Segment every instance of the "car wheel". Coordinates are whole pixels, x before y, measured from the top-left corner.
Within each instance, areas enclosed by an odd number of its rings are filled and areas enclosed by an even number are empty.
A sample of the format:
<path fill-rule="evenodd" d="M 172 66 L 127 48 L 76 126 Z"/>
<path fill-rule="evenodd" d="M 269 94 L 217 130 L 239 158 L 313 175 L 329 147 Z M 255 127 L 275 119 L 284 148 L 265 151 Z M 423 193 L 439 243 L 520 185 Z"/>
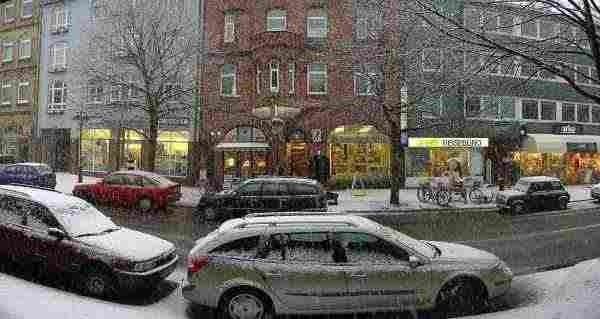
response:
<path fill-rule="evenodd" d="M 483 193 L 480 189 L 476 188 L 474 189 L 472 189 L 469 194 L 469 199 L 471 202 L 479 204 L 482 203 L 483 199 Z"/>
<path fill-rule="evenodd" d="M 147 213 L 153 210 L 153 203 L 151 199 L 147 197 L 143 197 L 138 200 L 137 205 L 138 210 L 142 212 L 143 213 Z"/>
<path fill-rule="evenodd" d="M 516 202 L 518 203 L 513 203 L 511 206 L 511 211 L 512 215 L 519 215 L 524 214 L 526 213 L 526 209 L 524 204 L 520 202 Z"/>
<path fill-rule="evenodd" d="M 97 297 L 108 297 L 112 295 L 115 290 L 114 282 L 111 276 L 104 270 L 98 267 L 92 267 L 85 271 L 82 280 L 80 281 L 81 287 L 82 292 L 86 295 Z"/>
<path fill-rule="evenodd" d="M 267 297 L 255 291 L 243 289 L 244 290 L 238 290 L 225 296 L 219 308 L 219 317 L 225 319 L 270 319 L 274 318 L 273 308 Z"/>
<path fill-rule="evenodd" d="M 487 297 L 486 290 L 482 283 L 470 278 L 460 278 L 452 281 L 445 285 L 439 292 L 436 302 L 436 310 L 442 313 L 444 317 L 451 316 L 459 316 L 477 314 L 483 310 L 487 302 Z"/>
<path fill-rule="evenodd" d="M 216 219 L 216 212 L 215 208 L 210 206 L 206 206 L 201 212 L 202 220 L 205 222 L 214 222 Z"/>
<path fill-rule="evenodd" d="M 565 198 L 560 198 L 558 202 L 559 206 L 558 204 L 560 210 L 566 210 L 568 205 L 568 200 Z"/>
<path fill-rule="evenodd" d="M 438 205 L 443 206 L 448 206 L 451 200 L 451 196 L 450 192 L 446 191 L 439 191 L 436 195 L 436 201 Z"/>

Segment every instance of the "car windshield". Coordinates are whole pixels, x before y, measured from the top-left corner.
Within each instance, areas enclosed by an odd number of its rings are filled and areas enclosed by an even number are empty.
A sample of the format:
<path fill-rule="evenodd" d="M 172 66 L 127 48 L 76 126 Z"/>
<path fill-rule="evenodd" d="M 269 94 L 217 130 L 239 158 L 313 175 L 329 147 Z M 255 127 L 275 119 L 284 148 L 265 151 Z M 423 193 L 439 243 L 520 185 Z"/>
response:
<path fill-rule="evenodd" d="M 69 234 L 73 237 L 77 237 L 85 235 L 98 235 L 119 229 L 120 228 L 107 217 L 99 211 L 92 205 L 82 200 L 74 200 L 59 207 L 54 207 L 54 210 L 59 221 L 63 226 L 68 234 Z"/>
<path fill-rule="evenodd" d="M 429 258 L 435 257 L 438 253 L 436 249 L 432 246 L 423 241 L 418 240 L 404 234 L 389 227 L 383 226 L 385 235 L 386 237 L 390 237 L 394 240 L 399 244 L 408 246 L 416 251 L 421 254 Z"/>
<path fill-rule="evenodd" d="M 40 165 L 36 167 L 36 168 L 40 175 L 41 174 L 45 174 L 52 173 L 52 171 L 50 167 L 46 165 Z"/>
<path fill-rule="evenodd" d="M 527 191 L 529 187 L 529 183 L 523 181 L 519 181 L 514 187 L 515 190 L 521 192 L 527 192 Z"/>

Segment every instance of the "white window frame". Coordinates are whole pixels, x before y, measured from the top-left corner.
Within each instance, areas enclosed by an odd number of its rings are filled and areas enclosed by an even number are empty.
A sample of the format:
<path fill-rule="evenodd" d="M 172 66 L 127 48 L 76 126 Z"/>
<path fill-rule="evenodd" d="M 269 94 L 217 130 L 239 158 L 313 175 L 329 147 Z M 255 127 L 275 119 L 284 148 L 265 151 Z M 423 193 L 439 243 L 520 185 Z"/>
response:
<path fill-rule="evenodd" d="M 437 48 L 425 48 L 427 49 L 423 49 L 422 56 L 422 68 L 423 72 L 440 72 L 442 71 L 443 63 L 443 52 L 441 49 Z M 425 62 L 426 60 L 426 53 L 428 52 L 436 52 L 439 54 L 439 58 L 440 64 L 439 68 L 426 68 Z"/>
<path fill-rule="evenodd" d="M 376 86 L 373 82 L 372 79 L 377 79 L 377 73 L 373 72 L 355 72 L 354 77 L 355 94 L 358 96 L 371 96 L 375 95 L 375 90 L 374 90 Z M 360 93 L 359 90 L 359 84 L 361 79 L 364 79 L 365 77 L 368 83 L 367 88 L 367 92 L 365 93 Z"/>
<path fill-rule="evenodd" d="M 519 118 L 525 121 L 550 122 L 555 122 L 553 121 L 546 121 L 540 120 L 541 118 L 541 106 L 540 99 L 530 98 L 521 98 L 523 99 L 519 99 L 520 111 Z M 528 119 L 524 118 L 524 111 L 523 102 L 526 101 L 535 101 L 537 104 L 537 115 L 536 119 Z"/>
<path fill-rule="evenodd" d="M 15 21 L 15 15 L 16 15 L 14 2 L 10 2 L 3 6 L 3 9 L 4 23 L 10 23 Z M 12 11 L 12 15 L 8 16 L 7 15 L 8 10 L 10 7 Z"/>
<path fill-rule="evenodd" d="M 22 0 L 21 11 L 21 17 L 26 18 L 28 18 L 32 16 L 33 14 L 33 9 L 34 11 L 33 4 L 33 0 Z M 24 14 L 23 14 L 25 10 L 24 9 L 26 4 L 32 5 L 31 6 L 31 14 L 26 15 Z"/>
<path fill-rule="evenodd" d="M 257 94 L 261 94 L 261 78 L 262 72 L 260 68 L 260 65 L 257 64 L 256 69 L 256 90 Z"/>
<path fill-rule="evenodd" d="M 519 26 L 518 33 L 519 36 L 524 38 L 533 39 L 539 39 L 540 35 L 540 25 L 539 20 L 536 19 L 534 22 L 535 22 L 536 28 L 536 34 L 535 36 L 525 35 L 523 32 L 524 20 L 529 20 L 529 18 L 525 18 L 521 16 L 520 16 L 515 19 L 518 21 L 517 25 Z"/>
<path fill-rule="evenodd" d="M 2 48 L 3 46 L 2 61 L 4 63 L 8 63 L 13 61 L 14 49 L 14 43 L 12 42 L 5 42 L 7 43 L 3 43 Z M 8 57 L 6 56 L 6 52 L 10 52 L 10 56 Z M 6 51 L 9 50 L 11 51 Z"/>
<path fill-rule="evenodd" d="M 111 103 L 116 103 L 120 102 L 124 100 L 124 93 L 123 95 L 124 90 L 123 85 L 119 84 L 116 85 L 112 84 L 114 85 L 110 85 L 110 90 L 109 94 L 110 96 L 109 98 Z"/>
<path fill-rule="evenodd" d="M 286 31 L 287 29 L 287 10 L 283 9 L 273 9 L 268 12 L 267 16 L 266 27 L 266 31 L 271 32 L 279 32 Z M 278 20 L 283 21 L 280 23 L 281 27 L 282 28 L 270 28 L 270 20 Z M 276 12 L 278 13 L 283 11 L 283 15 L 279 16 L 271 16 L 271 14 Z"/>
<path fill-rule="evenodd" d="M 88 93 L 87 103 L 98 104 L 104 103 L 103 102 L 104 86 L 100 84 L 88 84 L 88 90 L 87 95 Z"/>
<path fill-rule="evenodd" d="M 20 60 L 25 59 L 31 58 L 31 40 L 29 39 L 24 39 L 19 41 L 19 58 Z M 22 55 L 23 51 L 24 45 L 26 45 L 28 55 Z"/>
<path fill-rule="evenodd" d="M 280 87 L 280 70 L 279 63 L 277 62 L 273 62 L 269 63 L 269 74 L 270 72 L 269 80 L 270 92 L 275 93 L 279 93 Z M 275 87 L 273 84 L 275 81 Z"/>
<path fill-rule="evenodd" d="M 316 15 L 308 16 L 306 19 L 307 38 L 317 38 L 322 39 L 327 38 L 328 34 L 328 18 L 326 12 L 325 13 L 323 9 L 323 15 Z M 324 21 L 324 30 L 322 29 L 315 29 L 311 28 L 311 24 L 310 21 L 313 20 L 320 20 Z"/>
<path fill-rule="evenodd" d="M 17 90 L 17 104 L 24 104 L 29 103 L 31 96 L 31 86 L 29 81 L 25 81 L 23 82 L 19 82 Z M 29 96 L 25 98 L 20 94 L 22 94 L 21 89 L 23 87 L 28 87 L 29 92 Z"/>
<path fill-rule="evenodd" d="M 231 43 L 235 41 L 235 24 L 236 16 L 233 14 L 229 13 L 224 15 L 224 42 L 227 43 Z"/>
<path fill-rule="evenodd" d="M 11 81 L 2 81 L 1 85 L 1 89 L 2 91 L 0 92 L 1 96 L 1 102 L 0 104 L 5 106 L 7 105 L 11 105 L 12 101 L 10 100 L 12 87 Z M 4 89 L 8 89 L 8 94 L 3 94 L 6 93 Z"/>
<path fill-rule="evenodd" d="M 288 63 L 288 84 L 289 88 L 288 93 L 290 94 L 294 94 L 295 92 L 295 70 L 296 66 L 295 63 Z"/>
<path fill-rule="evenodd" d="M 220 86 L 220 90 L 221 96 L 228 97 L 237 97 L 237 65 L 233 64 L 231 64 L 233 67 L 233 73 L 224 74 L 225 67 L 226 63 L 221 69 Z M 230 94 L 224 94 L 223 91 L 224 87 L 223 86 L 223 80 L 228 77 L 232 77 L 233 78 L 232 85 L 232 93 Z"/>
<path fill-rule="evenodd" d="M 67 56 L 68 48 L 67 43 L 63 42 L 57 42 L 51 46 L 51 69 L 56 71 L 57 70 L 62 70 L 66 69 L 67 65 Z M 59 58 L 59 54 L 62 61 L 64 63 L 58 63 Z"/>
<path fill-rule="evenodd" d="M 358 17 L 356 20 L 356 38 L 359 40 L 364 40 L 368 38 L 368 19 L 365 17 Z"/>
<path fill-rule="evenodd" d="M 328 90 L 328 77 L 327 75 L 328 65 L 323 63 L 313 63 L 307 65 L 307 91 L 308 95 L 326 95 Z M 311 76 L 314 75 L 324 75 L 324 91 L 322 92 L 311 92 L 310 90 Z M 320 65 L 324 66 L 324 71 L 311 71 L 311 66 L 313 65 Z"/>
<path fill-rule="evenodd" d="M 517 98 L 516 105 L 517 106 L 516 113 L 518 117 L 516 120 L 521 120 L 527 122 L 532 122 L 555 123 L 561 122 L 576 123 L 588 125 L 600 125 L 600 123 L 596 122 L 592 122 L 592 108 L 599 106 L 594 104 L 577 102 L 560 100 L 547 99 L 531 98 Z M 538 115 L 537 119 L 527 119 L 523 118 L 523 101 L 527 100 L 536 101 L 538 105 Z M 556 103 L 556 120 L 541 120 L 542 111 L 541 104 L 543 102 L 551 102 Z M 575 106 L 574 113 L 574 121 L 570 121 L 563 119 L 562 114 L 564 104 L 570 104 Z M 579 114 L 579 105 L 584 105 L 588 106 L 588 110 L 587 114 L 589 121 L 585 122 L 580 121 Z"/>

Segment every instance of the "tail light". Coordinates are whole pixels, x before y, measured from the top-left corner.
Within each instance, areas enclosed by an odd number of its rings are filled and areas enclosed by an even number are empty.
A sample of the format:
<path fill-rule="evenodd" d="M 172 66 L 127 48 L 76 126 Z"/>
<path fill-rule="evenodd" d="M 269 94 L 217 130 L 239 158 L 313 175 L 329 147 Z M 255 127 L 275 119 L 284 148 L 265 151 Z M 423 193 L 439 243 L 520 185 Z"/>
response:
<path fill-rule="evenodd" d="M 194 273 L 198 272 L 205 266 L 209 263 L 209 257 L 207 256 L 190 256 L 188 260 L 188 273 Z"/>

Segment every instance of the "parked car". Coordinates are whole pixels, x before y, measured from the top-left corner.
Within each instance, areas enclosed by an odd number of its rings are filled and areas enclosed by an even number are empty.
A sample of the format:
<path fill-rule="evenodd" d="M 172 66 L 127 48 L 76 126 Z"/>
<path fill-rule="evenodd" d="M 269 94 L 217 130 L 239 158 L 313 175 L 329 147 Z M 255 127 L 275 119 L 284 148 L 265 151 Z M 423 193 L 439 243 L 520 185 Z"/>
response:
<path fill-rule="evenodd" d="M 292 177 L 259 177 L 246 180 L 235 189 L 216 193 L 206 193 L 200 199 L 195 212 L 207 221 L 224 220 L 231 218 L 240 217 L 248 213 L 270 212 L 277 211 L 300 211 L 313 210 L 326 211 L 328 198 L 327 193 L 317 181 L 308 178 Z"/>
<path fill-rule="evenodd" d="M 78 198 L 55 191 L 32 187 L 6 185 L 0 187 L 0 262 L 11 261 L 19 265 L 30 267 L 37 267 L 46 273 L 70 275 L 83 293 L 95 296 L 108 296 L 119 293 L 135 292 L 141 289 L 150 289 L 172 273 L 176 265 L 178 258 L 172 243 L 150 235 L 115 225 L 112 221 L 87 202 Z"/>
<path fill-rule="evenodd" d="M 515 216 L 533 211 L 550 210 L 562 210 L 566 209 L 571 196 L 558 178 L 543 176 L 537 176 L 535 177 L 526 177 L 519 180 L 512 189 L 498 192 L 496 199 L 496 205 L 503 211 L 508 211 Z"/>
<path fill-rule="evenodd" d="M 155 173 L 134 170 L 132 171 L 117 171 L 106 176 L 98 182 L 86 184 L 78 184 L 74 186 L 73 194 L 90 202 L 94 203 L 131 208 L 136 208 L 143 212 L 147 212 L 156 209 L 163 209 L 170 203 L 178 201 L 181 197 L 181 185 Z"/>
<path fill-rule="evenodd" d="M 600 184 L 597 184 L 593 185 L 590 191 L 590 194 L 591 198 L 597 201 L 600 201 Z"/>
<path fill-rule="evenodd" d="M 14 155 L 0 155 L 0 168 L 1 168 L 10 164 L 14 164 L 16 163 L 16 159 Z"/>
<path fill-rule="evenodd" d="M 0 168 L 0 184 L 25 184 L 54 189 L 56 185 L 56 176 L 52 169 L 48 165 L 41 163 L 20 163 L 18 164 L 12 164 Z"/>
<path fill-rule="evenodd" d="M 276 314 L 310 314 L 388 311 L 438 308 L 446 313 L 471 313 L 479 311 L 488 299 L 501 295 L 509 289 L 513 276 L 508 266 L 493 254 L 460 244 L 417 240 L 361 216 L 330 213 L 294 213 L 253 214 L 223 223 L 217 230 L 198 240 L 189 255 L 187 281 L 183 288 L 183 296 L 193 303 L 217 309 L 229 318 L 270 318 Z"/>

